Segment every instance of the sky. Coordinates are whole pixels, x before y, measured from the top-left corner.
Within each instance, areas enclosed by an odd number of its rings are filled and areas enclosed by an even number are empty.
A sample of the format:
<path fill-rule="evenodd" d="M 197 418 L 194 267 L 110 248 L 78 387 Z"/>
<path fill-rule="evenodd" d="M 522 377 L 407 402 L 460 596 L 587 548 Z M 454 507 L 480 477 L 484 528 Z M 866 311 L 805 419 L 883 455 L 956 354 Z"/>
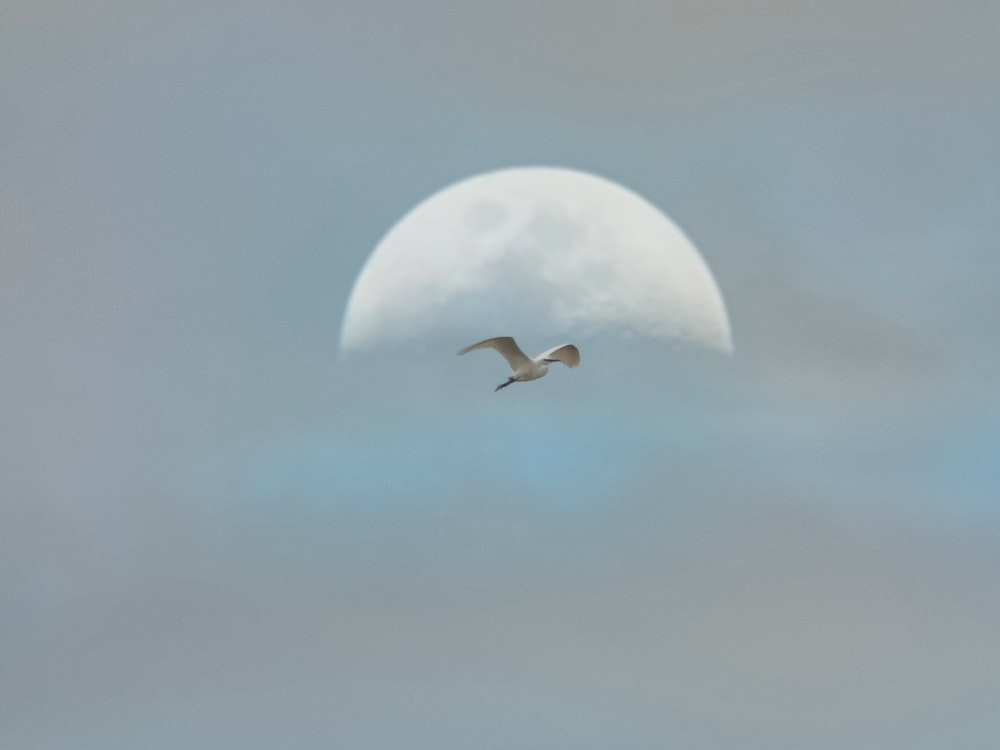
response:
<path fill-rule="evenodd" d="M 6 1 L 0 11 L 0 746 L 14 748 L 500 747 L 880 750 L 995 747 L 1000 737 L 1000 463 L 1000 305 L 997 4 L 985 2 L 625 2 L 225 3 Z M 343 360 L 337 348 L 347 295 L 370 252 L 403 214 L 437 190 L 478 173 L 525 164 L 590 171 L 635 191 L 669 215 L 698 246 L 727 301 L 735 355 L 604 337 L 579 342 L 583 366 L 493 394 L 506 372 L 492 353 L 453 357 L 464 341 L 429 341 L 422 351 Z M 544 330 L 482 334 L 516 333 L 533 350 L 554 344 Z"/>

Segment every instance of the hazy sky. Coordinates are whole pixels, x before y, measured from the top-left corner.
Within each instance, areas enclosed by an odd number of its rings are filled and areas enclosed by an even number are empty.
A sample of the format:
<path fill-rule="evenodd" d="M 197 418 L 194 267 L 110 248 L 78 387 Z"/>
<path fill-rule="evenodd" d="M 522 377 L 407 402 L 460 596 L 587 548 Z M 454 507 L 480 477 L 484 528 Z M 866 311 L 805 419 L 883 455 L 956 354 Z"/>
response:
<path fill-rule="evenodd" d="M 1000 740 L 1000 335 L 999 5 L 992 2 L 671 2 L 179 3 L 6 0 L 0 9 L 0 738 L 3 748 L 420 748 L 993 749 Z M 599 339 L 580 342 L 583 366 L 493 394 L 505 367 L 491 352 L 455 359 L 458 340 L 401 361 L 384 355 L 342 363 L 336 348 L 347 295 L 370 250 L 406 210 L 449 183 L 495 168 L 537 163 L 591 171 L 636 191 L 671 216 L 700 248 L 727 300 L 736 356 Z M 544 331 L 485 331 L 517 334 L 532 351 L 555 344 Z"/>

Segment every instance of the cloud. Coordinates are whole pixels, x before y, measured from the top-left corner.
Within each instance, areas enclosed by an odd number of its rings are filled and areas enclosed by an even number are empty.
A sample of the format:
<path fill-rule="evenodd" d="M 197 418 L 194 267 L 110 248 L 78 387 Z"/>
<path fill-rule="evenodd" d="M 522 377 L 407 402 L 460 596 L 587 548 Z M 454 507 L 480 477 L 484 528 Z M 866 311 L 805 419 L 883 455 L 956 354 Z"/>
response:
<path fill-rule="evenodd" d="M 875 518 L 866 529 L 843 524 L 788 487 L 756 488 L 720 500 L 709 491 L 683 499 L 702 511 L 678 515 L 676 499 L 645 505 L 646 542 L 636 545 L 637 520 L 575 530 L 560 552 L 571 564 L 558 566 L 545 534 L 506 548 L 532 562 L 513 561 L 517 576 L 502 575 L 503 557 L 490 559 L 461 545 L 430 550 L 426 528 L 389 528 L 367 541 L 383 554 L 365 562 L 295 528 L 241 527 L 239 536 L 188 534 L 183 544 L 187 565 L 148 569 L 130 585 L 74 605 L 72 617 L 32 637 L 8 663 L 3 684 L 8 699 L 69 716 L 91 701 L 123 705 L 127 714 L 174 710 L 195 700 L 222 708 L 214 726 L 235 730 L 241 721 L 230 696 L 295 695 L 303 702 L 329 705 L 338 691 L 356 684 L 379 709 L 369 720 L 405 717 L 412 699 L 390 685 L 434 684 L 443 700 L 412 725 L 417 739 L 433 736 L 455 702 L 470 701 L 470 711 L 490 713 L 479 701 L 491 696 L 464 686 L 507 685 L 511 695 L 554 697 L 577 710 L 538 718 L 547 727 L 602 708 L 611 712 L 597 727 L 640 723 L 653 739 L 680 731 L 720 747 L 839 746 L 861 738 L 887 748 L 911 746 L 928 728 L 956 726 L 986 715 L 989 696 L 1000 695 L 1000 661 L 993 646 L 1000 616 L 993 583 L 1000 572 L 988 536 Z M 244 561 L 225 581 L 177 574 L 213 571 L 220 556 Z M 470 534 L 476 521 L 469 516 L 440 530 L 437 542 Z M 628 550 L 633 555 L 630 567 L 579 564 L 589 556 L 605 561 Z M 276 720 L 290 732 L 292 716 L 279 700 Z M 293 556 L 303 557 L 305 576 L 289 576 Z M 516 737 L 523 726 L 511 724 L 497 730 L 504 739 Z M 438 556 L 444 565 L 425 567 L 426 556 Z M 374 737 L 375 726 L 362 724 L 355 730 Z M 392 571 L 388 577 L 373 575 L 379 563 Z M 483 507 L 484 499 L 465 494 L 464 501 Z M 331 704 L 332 721 L 348 720 Z"/>
<path fill-rule="evenodd" d="M 612 7 L 598 2 L 523 3 L 502 10 L 476 6 L 450 14 L 431 44 L 412 43 L 414 54 L 443 78 L 474 90 L 488 89 L 509 103 L 601 120 L 620 121 L 668 113 L 677 115 L 819 91 L 835 96 L 845 86 L 891 90 L 917 81 L 943 89 L 966 82 L 968 72 L 996 63 L 989 36 L 976 20 L 983 8 L 977 3 L 967 3 L 957 12 L 938 3 L 915 8 L 900 0 L 873 5 L 855 2 L 832 5 L 777 0 L 749 3 L 659 3 L 640 0 Z"/>

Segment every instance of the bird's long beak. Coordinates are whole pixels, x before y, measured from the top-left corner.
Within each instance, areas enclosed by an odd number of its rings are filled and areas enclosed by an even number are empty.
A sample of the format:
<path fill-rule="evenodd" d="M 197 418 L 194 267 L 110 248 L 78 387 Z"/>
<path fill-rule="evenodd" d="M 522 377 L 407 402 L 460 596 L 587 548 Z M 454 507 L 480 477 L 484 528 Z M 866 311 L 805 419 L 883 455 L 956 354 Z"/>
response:
<path fill-rule="evenodd" d="M 510 385 L 515 382 L 515 378 L 511 377 L 506 382 L 499 385 L 495 388 L 495 392 L 496 392 Z"/>

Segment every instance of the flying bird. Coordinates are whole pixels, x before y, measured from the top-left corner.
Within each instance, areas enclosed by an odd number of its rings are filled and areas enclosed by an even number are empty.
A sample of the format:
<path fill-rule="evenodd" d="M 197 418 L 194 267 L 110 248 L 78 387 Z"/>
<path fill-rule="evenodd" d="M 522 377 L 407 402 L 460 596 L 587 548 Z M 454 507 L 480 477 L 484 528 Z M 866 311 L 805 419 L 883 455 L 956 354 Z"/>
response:
<path fill-rule="evenodd" d="M 489 348 L 494 349 L 504 357 L 510 366 L 513 373 L 507 381 L 497 386 L 495 392 L 514 383 L 539 379 L 547 374 L 549 363 L 560 362 L 571 368 L 577 367 L 580 363 L 580 353 L 577 347 L 571 344 L 560 345 L 531 358 L 524 354 L 512 337 L 507 336 L 487 339 L 459 350 L 456 354 L 463 355 L 473 350 Z"/>

